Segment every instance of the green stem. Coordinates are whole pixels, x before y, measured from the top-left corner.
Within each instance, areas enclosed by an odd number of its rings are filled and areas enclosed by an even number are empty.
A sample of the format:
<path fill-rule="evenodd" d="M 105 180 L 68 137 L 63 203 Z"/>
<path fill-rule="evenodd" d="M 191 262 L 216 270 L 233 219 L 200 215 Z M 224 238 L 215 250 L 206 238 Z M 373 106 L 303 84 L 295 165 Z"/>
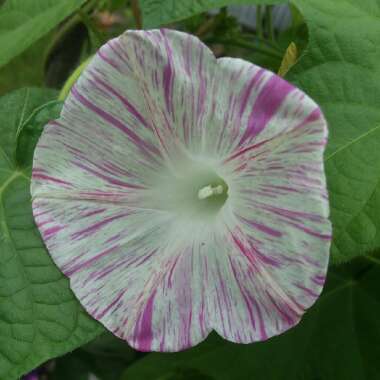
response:
<path fill-rule="evenodd" d="M 90 36 L 90 42 L 94 42 L 95 48 L 96 49 L 97 49 L 105 42 L 103 36 L 96 27 L 87 12 L 80 10 L 79 15 L 81 20 L 88 30 L 88 32 Z M 91 32 L 95 38 L 95 42 L 91 37 Z"/>
<path fill-rule="evenodd" d="M 244 48 L 270 56 L 281 59 L 283 55 L 279 52 L 269 47 L 263 46 L 258 45 L 244 40 L 238 40 L 234 39 L 229 40 L 219 39 L 214 39 L 210 41 L 206 41 L 209 43 L 218 43 L 229 46 L 234 46 Z"/>
<path fill-rule="evenodd" d="M 199 26 L 195 33 L 196 36 L 201 37 L 205 35 L 211 31 L 214 27 L 216 23 L 216 18 L 214 17 L 212 17 Z"/>
<path fill-rule="evenodd" d="M 263 38 L 263 34 L 262 17 L 262 7 L 261 5 L 257 5 L 256 8 L 256 33 L 259 38 Z"/>
<path fill-rule="evenodd" d="M 274 41 L 275 39 L 274 27 L 273 22 L 273 6 L 266 6 L 266 17 L 267 33 L 269 40 Z"/>
<path fill-rule="evenodd" d="M 219 13 L 211 17 L 201 24 L 195 33 L 196 36 L 201 37 L 202 37 L 214 30 L 227 16 L 227 9 L 228 8 L 224 7 L 220 9 Z"/>
<path fill-rule="evenodd" d="M 246 39 L 249 40 L 253 39 L 254 41 L 259 43 L 264 44 L 272 48 L 280 53 L 281 53 L 281 51 L 278 44 L 274 41 L 271 41 L 267 39 L 260 37 L 259 36 L 247 33 L 241 33 L 240 35 Z"/>
<path fill-rule="evenodd" d="M 142 19 L 141 11 L 139 5 L 139 1 L 137 0 L 131 0 L 131 7 L 134 18 L 135 19 L 136 29 L 142 29 L 143 24 Z"/>

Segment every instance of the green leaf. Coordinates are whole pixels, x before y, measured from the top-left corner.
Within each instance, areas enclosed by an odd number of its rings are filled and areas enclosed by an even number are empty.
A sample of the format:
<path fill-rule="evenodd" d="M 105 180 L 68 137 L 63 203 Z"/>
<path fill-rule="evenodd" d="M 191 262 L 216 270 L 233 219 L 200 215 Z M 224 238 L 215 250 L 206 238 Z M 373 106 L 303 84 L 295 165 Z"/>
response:
<path fill-rule="evenodd" d="M 7 0 L 0 9 L 0 44 L 1 48 L 0 63 L 0 67 L 5 65 L 14 57 L 21 53 L 39 39 L 46 34 L 67 17 L 80 7 L 86 0 Z"/>
<path fill-rule="evenodd" d="M 0 131 L 1 135 L 0 146 L 0 379 L 14 379 L 52 357 L 60 355 L 85 343 L 97 336 L 102 330 L 97 323 L 88 316 L 73 296 L 67 280 L 54 265 L 43 244 L 33 220 L 30 195 L 30 165 L 30 147 L 26 149 L 27 156 L 23 158 L 21 152 L 16 155 L 17 136 L 23 147 L 23 133 L 30 133 L 30 121 L 39 130 L 38 120 L 45 122 L 46 118 L 32 113 L 35 109 L 56 96 L 56 92 L 36 89 L 23 89 L 0 98 Z M 17 157 L 22 160 L 23 166 L 17 162 Z M 32 138 L 31 144 L 35 143 Z"/>
<path fill-rule="evenodd" d="M 140 6 L 143 17 L 143 26 L 146 28 L 156 27 L 163 24 L 166 24 L 181 20 L 211 9 L 223 7 L 227 5 L 238 4 L 267 4 L 286 3 L 286 0 L 179 0 L 140 0 Z"/>
<path fill-rule="evenodd" d="M 43 52 L 51 34 L 49 33 L 19 55 L 13 58 L 4 66 L 0 68 L 0 96 L 5 95 L 5 94 L 18 88 L 29 87 L 39 87 L 44 85 L 44 55 L 40 53 Z"/>
<path fill-rule="evenodd" d="M 310 39 L 306 53 L 292 69 L 287 78 L 302 88 L 322 107 L 329 125 L 329 141 L 326 153 L 326 168 L 331 207 L 333 230 L 332 263 L 347 261 L 358 255 L 366 254 L 380 246 L 380 109 L 379 105 L 380 93 L 380 80 L 379 51 L 376 47 L 380 45 L 380 8 L 377 0 L 364 0 L 359 3 L 349 0 L 341 0 L 338 4 L 329 0 L 293 0 L 304 15 L 309 28 Z"/>
<path fill-rule="evenodd" d="M 304 380 L 376 380 L 380 371 L 380 347 L 378 343 L 380 335 L 380 296 L 378 284 L 380 273 L 380 266 L 364 262 L 360 265 L 361 271 L 351 274 L 345 267 L 330 273 L 328 285 L 323 294 L 316 304 L 305 316 L 299 325 L 286 333 L 265 342 L 246 345 L 238 345 L 225 341 L 212 334 L 207 341 L 194 348 L 184 352 L 175 354 L 150 354 L 126 370 L 121 380 L 137 380 L 178 379 L 172 374 L 186 370 L 198 371 L 205 379 L 216 380 L 249 380 L 254 379 L 277 380 L 281 379 Z"/>
<path fill-rule="evenodd" d="M 20 129 L 21 129 L 17 136 L 16 151 L 16 160 L 18 165 L 23 168 L 27 167 L 31 167 L 35 148 L 44 126 L 51 120 L 59 117 L 63 102 L 56 100 L 52 100 L 39 107 L 35 108 L 28 118 L 22 125 Z"/>

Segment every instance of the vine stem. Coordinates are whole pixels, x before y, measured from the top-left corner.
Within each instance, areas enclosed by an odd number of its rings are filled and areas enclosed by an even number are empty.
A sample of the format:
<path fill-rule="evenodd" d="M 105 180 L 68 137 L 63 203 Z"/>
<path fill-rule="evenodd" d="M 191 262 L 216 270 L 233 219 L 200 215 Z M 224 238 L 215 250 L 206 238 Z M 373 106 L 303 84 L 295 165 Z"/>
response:
<path fill-rule="evenodd" d="M 275 39 L 274 27 L 273 22 L 273 6 L 271 5 L 267 6 L 266 7 L 266 16 L 267 32 L 268 38 L 272 41 L 276 40 Z"/>
<path fill-rule="evenodd" d="M 137 30 L 138 29 L 142 29 L 142 18 L 141 11 L 139 5 L 139 1 L 137 0 L 131 0 L 131 7 L 133 15 L 135 20 Z"/>
<path fill-rule="evenodd" d="M 94 42 L 95 46 L 96 50 L 97 49 L 106 41 L 104 41 L 104 37 L 95 26 L 93 22 L 88 14 L 82 10 L 80 10 L 79 13 L 80 19 L 86 27 L 88 31 L 90 38 L 90 43 Z M 97 39 L 94 41 L 91 37 L 91 33 L 93 33 L 93 36 Z"/>
<path fill-rule="evenodd" d="M 280 52 L 279 47 L 279 46 L 275 41 L 271 41 L 267 39 L 260 37 L 256 35 L 248 34 L 250 33 L 243 33 L 245 32 L 241 33 L 241 36 L 249 40 L 253 39 L 253 40 L 266 45 L 274 49 L 275 50 Z"/>
<path fill-rule="evenodd" d="M 282 54 L 279 52 L 269 47 L 261 46 L 244 40 L 240 40 L 232 39 L 234 40 L 217 39 L 213 39 L 205 42 L 212 43 L 217 43 L 225 45 L 234 46 L 243 48 L 262 53 L 263 54 L 277 58 L 282 58 Z"/>
<path fill-rule="evenodd" d="M 263 9 L 261 5 L 257 5 L 256 8 L 256 33 L 259 38 L 263 38 L 262 18 L 262 9 Z"/>

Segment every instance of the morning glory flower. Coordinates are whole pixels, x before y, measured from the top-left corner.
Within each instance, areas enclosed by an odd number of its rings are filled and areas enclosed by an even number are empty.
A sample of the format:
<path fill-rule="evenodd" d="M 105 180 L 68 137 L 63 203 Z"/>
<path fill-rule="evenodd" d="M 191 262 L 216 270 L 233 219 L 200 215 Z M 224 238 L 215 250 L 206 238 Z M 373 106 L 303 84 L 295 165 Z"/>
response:
<path fill-rule="evenodd" d="M 271 72 L 240 59 L 215 57 L 196 37 L 176 31 L 175 30 L 129 31 L 103 46 L 81 75 L 64 104 L 60 118 L 46 125 L 35 152 L 31 188 L 35 220 L 53 260 L 70 281 L 71 288 L 88 313 L 116 335 L 140 351 L 177 351 L 196 345 L 213 330 L 230 341 L 244 343 L 266 340 L 291 328 L 317 299 L 325 281 L 331 237 L 328 201 L 323 164 L 323 154 L 327 136 L 326 122 L 317 104 L 301 91 Z"/>

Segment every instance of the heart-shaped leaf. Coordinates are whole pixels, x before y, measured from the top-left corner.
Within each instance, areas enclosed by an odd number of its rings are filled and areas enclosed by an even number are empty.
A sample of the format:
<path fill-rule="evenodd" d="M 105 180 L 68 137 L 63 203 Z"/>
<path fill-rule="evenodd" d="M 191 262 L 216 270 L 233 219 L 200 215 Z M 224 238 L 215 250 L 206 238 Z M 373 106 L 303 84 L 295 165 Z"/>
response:
<path fill-rule="evenodd" d="M 32 112 L 57 94 L 51 91 L 32 89 L 23 89 L 0 98 L 0 130 L 1 134 L 0 147 L 0 379 L 14 379 L 50 358 L 67 352 L 87 342 L 97 336 L 102 330 L 96 322 L 89 317 L 74 297 L 69 287 L 68 280 L 61 274 L 52 261 L 46 250 L 35 226 L 31 210 L 30 185 L 31 152 L 36 141 L 33 137 L 33 127 L 37 132 L 48 119 L 56 116 L 57 110 L 51 107 L 51 102 L 37 114 Z M 20 149 L 16 156 L 17 137 L 19 137 Z M 24 139 L 23 133 L 27 133 L 30 138 Z"/>
<path fill-rule="evenodd" d="M 380 73 L 378 47 L 380 43 L 380 10 L 377 0 L 364 0 L 359 3 L 349 0 L 342 0 L 337 3 L 326 0 L 294 0 L 308 22 L 310 39 L 306 54 L 291 70 L 287 78 L 305 90 L 322 108 L 329 124 L 329 141 L 325 158 L 333 227 L 332 261 L 336 263 L 349 260 L 358 255 L 368 254 L 380 246 L 380 219 L 379 215 L 380 203 L 380 109 L 379 105 L 380 93 Z"/>

